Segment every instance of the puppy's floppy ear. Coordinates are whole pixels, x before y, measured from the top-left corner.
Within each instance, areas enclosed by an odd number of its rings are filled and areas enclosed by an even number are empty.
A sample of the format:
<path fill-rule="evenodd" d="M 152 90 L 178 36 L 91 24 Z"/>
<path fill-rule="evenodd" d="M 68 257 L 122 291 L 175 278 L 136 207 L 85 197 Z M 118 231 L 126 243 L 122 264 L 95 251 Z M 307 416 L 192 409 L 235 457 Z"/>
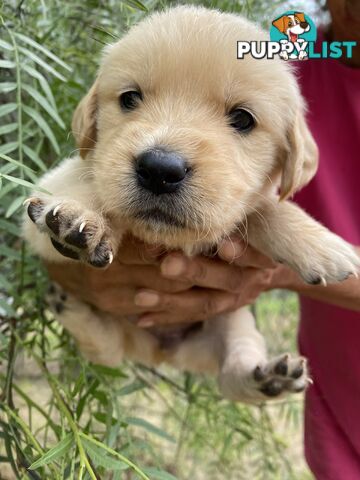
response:
<path fill-rule="evenodd" d="M 293 15 L 298 18 L 300 22 L 304 22 L 306 21 L 305 18 L 305 14 L 301 12 L 297 12 Z"/>
<path fill-rule="evenodd" d="M 286 29 L 286 20 L 287 16 L 285 15 L 273 21 L 272 24 L 274 26 L 282 33 L 284 33 Z"/>
<path fill-rule="evenodd" d="M 299 109 L 296 115 L 292 125 L 287 134 L 287 146 L 285 155 L 283 159 L 281 183 L 280 188 L 280 200 L 286 199 L 307 184 L 315 174 L 318 166 L 318 150 L 315 142 L 307 126 L 302 109 Z"/>
<path fill-rule="evenodd" d="M 83 159 L 93 149 L 96 143 L 97 137 L 96 115 L 97 111 L 97 82 L 95 82 L 86 95 L 79 103 L 74 113 L 72 121 L 72 131 L 79 149 L 80 155 Z"/>

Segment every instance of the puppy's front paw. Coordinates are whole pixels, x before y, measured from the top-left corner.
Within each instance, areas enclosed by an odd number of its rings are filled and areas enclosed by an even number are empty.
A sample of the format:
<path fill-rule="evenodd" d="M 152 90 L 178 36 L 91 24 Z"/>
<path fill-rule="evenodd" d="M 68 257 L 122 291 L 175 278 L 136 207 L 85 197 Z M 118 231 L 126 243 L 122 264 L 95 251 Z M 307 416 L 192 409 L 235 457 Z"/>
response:
<path fill-rule="evenodd" d="M 95 267 L 104 267 L 108 265 L 112 262 L 114 254 L 114 248 L 109 229 L 103 217 L 95 212 L 85 209 L 82 205 L 75 201 L 66 200 L 62 201 L 55 201 L 47 203 L 43 200 L 38 198 L 31 198 L 26 202 L 28 203 L 27 212 L 30 219 L 34 222 L 41 232 L 48 234 L 55 249 L 64 256 L 75 259 L 78 259 L 90 264 Z"/>
<path fill-rule="evenodd" d="M 353 275 L 357 277 L 360 270 L 360 258 L 355 251 L 353 247 L 341 238 L 334 234 L 324 229 L 317 236 L 313 236 L 304 243 L 304 248 L 293 252 L 292 258 L 287 263 L 297 271 L 308 284 L 324 284 L 340 282 L 346 280 L 349 276 Z"/>

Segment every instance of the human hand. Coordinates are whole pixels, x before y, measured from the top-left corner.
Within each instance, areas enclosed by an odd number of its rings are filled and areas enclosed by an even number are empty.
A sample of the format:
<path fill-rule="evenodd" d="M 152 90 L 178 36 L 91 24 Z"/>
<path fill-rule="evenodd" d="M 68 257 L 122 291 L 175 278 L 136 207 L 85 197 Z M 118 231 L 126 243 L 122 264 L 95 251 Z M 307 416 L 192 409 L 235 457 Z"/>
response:
<path fill-rule="evenodd" d="M 170 253 L 162 260 L 160 267 L 162 275 L 170 280 L 190 284 L 193 288 L 176 292 L 165 292 L 154 289 L 140 290 L 135 297 L 136 304 L 150 311 L 140 316 L 138 324 L 144 327 L 148 327 L 158 324 L 169 324 L 190 323 L 207 319 L 222 313 L 232 311 L 242 306 L 253 303 L 261 292 L 273 288 L 273 280 L 278 267 L 273 261 L 260 253 L 250 246 L 245 246 L 241 239 L 235 238 L 230 241 L 223 242 L 218 251 L 218 258 L 210 258 L 202 256 L 188 258 L 180 253 Z"/>
<path fill-rule="evenodd" d="M 101 270 L 75 261 L 65 264 L 48 263 L 47 266 L 51 279 L 60 285 L 71 294 L 103 311 L 121 316 L 126 315 L 140 314 L 149 310 L 136 304 L 134 300 L 138 288 L 151 288 L 162 292 L 173 293 L 188 289 L 191 285 L 186 281 L 170 281 L 162 276 L 160 271 L 159 260 L 164 251 L 163 248 L 146 245 L 133 237 L 126 237 L 122 243 L 121 248 L 113 262 L 107 269 Z"/>

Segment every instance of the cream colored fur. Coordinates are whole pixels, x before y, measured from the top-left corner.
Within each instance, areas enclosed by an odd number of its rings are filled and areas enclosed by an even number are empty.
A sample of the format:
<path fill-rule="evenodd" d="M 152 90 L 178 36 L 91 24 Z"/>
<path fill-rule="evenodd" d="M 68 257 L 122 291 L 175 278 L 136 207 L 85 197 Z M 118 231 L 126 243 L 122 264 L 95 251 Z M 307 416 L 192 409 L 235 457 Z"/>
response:
<path fill-rule="evenodd" d="M 77 227 L 84 223 L 91 226 L 93 247 L 105 235 L 113 253 L 121 246 L 121 234 L 128 231 L 145 241 L 183 250 L 189 255 L 206 251 L 237 229 L 260 251 L 291 266 L 309 282 L 320 279 L 324 282 L 339 281 L 358 269 L 359 261 L 349 244 L 327 230 L 286 199 L 310 180 L 317 169 L 317 149 L 304 120 L 304 106 L 297 84 L 289 66 L 280 60 L 236 59 L 236 41 L 241 40 L 266 40 L 266 35 L 258 27 L 238 16 L 194 7 L 179 7 L 151 16 L 133 28 L 123 39 L 106 49 L 96 81 L 75 112 L 72 128 L 82 155 L 66 159 L 39 182 L 53 195 L 36 194 L 35 202 L 43 202 L 44 210 L 35 223 L 25 219 L 24 233 L 35 252 L 51 262 L 73 261 L 62 256 L 51 246 L 45 216 L 58 206 L 63 217 L 76 218 Z M 307 381 L 306 368 L 297 380 L 288 375 L 284 381 L 274 371 L 275 362 L 267 360 L 264 340 L 256 329 L 252 315 L 245 309 L 205 322 L 203 329 L 189 337 L 172 350 L 161 350 L 156 336 L 139 328 L 128 318 L 114 319 L 70 297 L 59 319 L 76 339 L 82 352 L 91 360 L 108 365 L 118 365 L 124 356 L 151 365 L 166 361 L 181 369 L 217 374 L 223 395 L 236 400 L 257 401 L 266 397 L 260 388 L 260 383 L 276 379 L 283 381 L 282 392 L 299 390 L 305 387 Z M 180 228 L 133 218 L 133 202 L 138 188 L 134 178 L 134 157 L 145 149 L 160 144 L 179 152 L 189 160 L 194 173 L 181 202 L 185 226 Z M 238 105 L 248 108 L 256 118 L 257 126 L 249 134 L 241 135 L 229 126 L 226 111 Z M 136 111 L 125 113 L 120 110 L 118 98 L 123 91 L 138 87 L 143 91 L 143 102 Z M 261 367 L 264 378 L 254 378 L 257 365 Z M 287 359 L 294 368 L 300 361 Z"/>

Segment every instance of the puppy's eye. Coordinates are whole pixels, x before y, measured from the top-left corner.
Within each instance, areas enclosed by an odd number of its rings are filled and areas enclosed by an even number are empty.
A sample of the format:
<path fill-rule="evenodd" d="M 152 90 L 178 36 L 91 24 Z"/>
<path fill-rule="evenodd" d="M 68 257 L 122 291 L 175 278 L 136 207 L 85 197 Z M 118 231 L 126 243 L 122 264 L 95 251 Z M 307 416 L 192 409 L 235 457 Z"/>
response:
<path fill-rule="evenodd" d="M 140 92 L 136 91 L 129 91 L 122 93 L 119 98 L 119 102 L 121 107 L 123 111 L 129 111 L 134 110 L 142 99 L 142 96 Z"/>
<path fill-rule="evenodd" d="M 253 116 L 248 111 L 243 109 L 238 108 L 229 113 L 230 121 L 230 125 L 239 132 L 243 133 L 248 132 L 255 127 L 255 120 Z"/>

